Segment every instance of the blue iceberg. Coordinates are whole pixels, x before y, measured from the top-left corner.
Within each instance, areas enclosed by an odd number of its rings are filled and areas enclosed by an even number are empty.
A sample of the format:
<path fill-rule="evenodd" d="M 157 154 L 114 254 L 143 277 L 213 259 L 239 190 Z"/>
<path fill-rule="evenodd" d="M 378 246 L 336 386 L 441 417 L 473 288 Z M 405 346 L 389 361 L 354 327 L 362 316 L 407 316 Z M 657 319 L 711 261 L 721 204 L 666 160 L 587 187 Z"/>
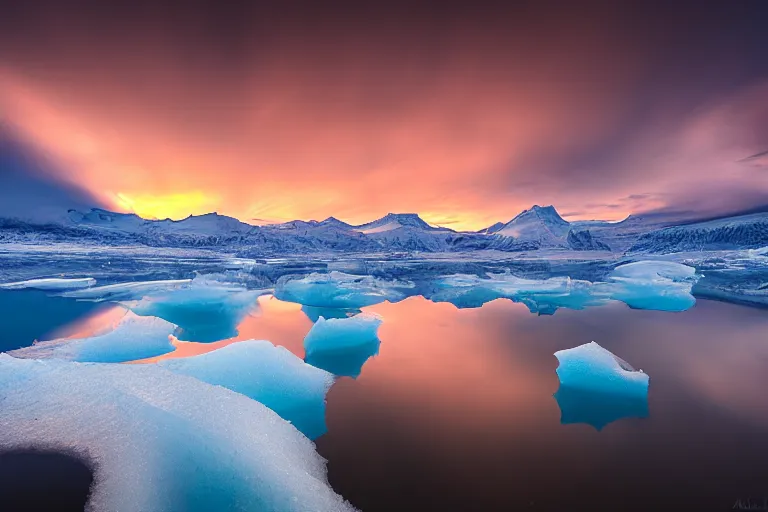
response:
<path fill-rule="evenodd" d="M 234 337 L 238 334 L 237 326 L 250 313 L 258 307 L 257 298 L 267 292 L 263 290 L 248 290 L 244 287 L 208 279 L 195 278 L 191 283 L 179 288 L 161 291 L 155 290 L 137 301 L 126 301 L 122 303 L 138 315 L 160 317 L 179 326 L 178 339 L 184 341 L 211 342 Z"/>
<path fill-rule="evenodd" d="M 339 376 L 357 377 L 360 373 L 363 365 L 371 356 L 378 354 L 380 342 L 377 332 L 382 320 L 378 316 L 367 313 L 363 313 L 350 318 L 325 320 L 321 316 L 304 339 L 305 357 L 306 362 L 316 367 L 321 368 Z"/>
<path fill-rule="evenodd" d="M 86 461 L 94 471 L 94 480 L 86 509 L 95 512 L 122 510 L 164 512 L 204 512 L 230 510 L 284 512 L 323 511 L 350 512 L 356 510 L 328 486 L 324 459 L 318 455 L 312 442 L 268 407 L 239 393 L 183 375 L 176 374 L 154 364 L 137 365 L 86 364 L 55 360 L 31 361 L 0 355 L 0 400 L 3 410 L 0 420 L 0 450 L 37 449 L 67 453 Z"/>
<path fill-rule="evenodd" d="M 555 357 L 559 360 L 559 365 L 556 371 L 561 387 L 583 390 L 591 392 L 640 397 L 647 397 L 649 378 L 642 370 L 636 370 L 630 365 L 593 341 L 589 343 L 572 348 L 555 352 Z"/>
<path fill-rule="evenodd" d="M 616 267 L 609 277 L 612 297 L 625 303 L 635 309 L 649 309 L 678 312 L 687 310 L 695 304 L 695 299 L 691 292 L 693 287 L 701 276 L 697 275 L 695 268 L 674 262 L 664 261 L 639 261 Z"/>
<path fill-rule="evenodd" d="M 138 316 L 129 312 L 117 323 L 113 330 L 100 335 L 80 339 L 64 338 L 35 343 L 31 346 L 8 352 L 15 357 L 33 359 L 58 359 L 82 362 L 118 363 L 158 356 L 176 350 L 169 336 L 177 329 L 175 325 L 159 318 Z"/>
<path fill-rule="evenodd" d="M 235 343 L 211 352 L 191 357 L 163 360 L 156 364 L 175 373 L 191 376 L 208 383 L 225 387 L 262 403 L 290 422 L 310 439 L 314 439 L 326 432 L 325 417 L 325 396 L 335 380 L 331 374 L 306 363 L 283 347 L 277 347 L 268 341 L 250 340 Z"/>

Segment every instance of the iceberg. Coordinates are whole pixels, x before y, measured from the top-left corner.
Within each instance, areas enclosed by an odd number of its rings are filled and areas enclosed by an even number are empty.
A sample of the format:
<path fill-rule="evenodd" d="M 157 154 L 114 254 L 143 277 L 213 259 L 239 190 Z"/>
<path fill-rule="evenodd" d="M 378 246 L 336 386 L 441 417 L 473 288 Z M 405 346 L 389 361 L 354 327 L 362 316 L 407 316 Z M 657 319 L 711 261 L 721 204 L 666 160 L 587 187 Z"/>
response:
<path fill-rule="evenodd" d="M 354 309 L 377 304 L 385 301 L 396 302 L 406 297 L 402 290 L 415 287 L 412 283 L 399 281 L 392 281 L 381 279 L 371 276 L 361 276 L 346 274 L 335 270 L 326 274 L 314 273 L 302 278 L 296 278 L 292 276 L 283 276 L 277 282 L 274 295 L 280 300 L 298 303 L 307 306 L 326 308 Z"/>
<path fill-rule="evenodd" d="M 692 289 L 701 276 L 697 275 L 695 268 L 675 262 L 665 261 L 640 261 L 617 266 L 609 276 L 612 297 L 625 303 L 635 309 L 650 309 L 677 312 L 687 310 L 695 304 L 695 298 L 692 294 Z"/>
<path fill-rule="evenodd" d="M 38 449 L 75 455 L 94 469 L 94 480 L 86 510 L 93 512 L 124 510 L 163 512 L 252 511 L 289 512 L 317 511 L 350 512 L 355 509 L 328 486 L 324 459 L 317 454 L 313 443 L 291 425 L 261 403 L 227 389 L 153 365 L 86 364 L 63 361 L 32 361 L 0 355 L 0 400 L 4 408 L 0 420 L 0 450 Z"/>
<path fill-rule="evenodd" d="M 0 289 L 8 290 L 31 289 L 47 291 L 56 291 L 78 289 L 91 287 L 96 283 L 96 279 L 92 278 L 41 278 L 9 283 L 0 284 Z"/>
<path fill-rule="evenodd" d="M 594 282 L 563 277 L 555 277 L 547 279 L 527 279 L 508 274 L 488 274 L 487 278 L 466 274 L 457 274 L 437 279 L 426 296 L 434 302 L 449 302 L 460 308 L 475 308 L 495 299 L 504 298 L 525 304 L 532 313 L 553 314 L 558 308 L 581 309 L 586 307 L 602 305 L 614 300 L 622 301 L 633 308 L 669 311 L 684 311 L 695 305 L 695 299 L 691 292 L 694 285 L 700 277 L 693 267 L 673 262 L 661 261 L 640 261 L 616 267 L 608 276 L 607 281 Z"/>
<path fill-rule="evenodd" d="M 609 300 L 606 290 L 595 288 L 591 282 L 587 281 L 574 280 L 568 277 L 558 277 L 542 280 L 520 278 L 510 274 L 489 274 L 489 278 L 483 278 L 473 275 L 458 274 L 438 279 L 435 283 L 435 290 L 427 296 L 431 301 L 452 303 L 459 308 L 474 308 L 496 299 L 505 298 L 525 304 L 532 313 L 551 314 L 559 307 L 567 307 L 573 309 L 581 309 L 588 306 L 603 304 Z"/>
<path fill-rule="evenodd" d="M 314 324 L 304 340 L 304 346 L 306 354 L 305 359 L 307 363 L 330 372 L 339 376 L 357 377 L 360 373 L 363 365 L 371 356 L 378 354 L 380 342 L 377 333 L 378 329 L 382 322 L 381 317 L 368 313 L 362 313 L 351 318 L 331 319 L 319 318 Z"/>
<path fill-rule="evenodd" d="M 69 361 L 88 362 L 118 363 L 158 356 L 173 351 L 175 348 L 170 338 L 176 329 L 175 325 L 159 318 L 138 316 L 129 312 L 117 323 L 113 330 L 101 335 L 78 339 L 64 338 L 35 343 L 31 346 L 8 352 L 15 357 L 33 359 L 60 359 Z"/>
<path fill-rule="evenodd" d="M 164 291 L 155 290 L 138 301 L 126 301 L 122 303 L 137 315 L 159 317 L 179 326 L 178 339 L 184 341 L 211 342 L 234 337 L 238 334 L 237 327 L 244 318 L 258 307 L 257 298 L 268 291 L 262 290 L 248 290 L 244 287 L 224 284 L 196 278 L 187 286 Z"/>
<path fill-rule="evenodd" d="M 647 397 L 649 378 L 642 370 L 636 370 L 626 362 L 593 341 L 570 349 L 557 351 L 553 353 L 560 363 L 556 371 L 559 379 L 561 388 L 568 388 L 582 390 L 590 392 L 639 397 Z"/>
<path fill-rule="evenodd" d="M 290 422 L 310 439 L 314 439 L 325 433 L 325 395 L 334 382 L 333 375 L 323 370 L 309 365 L 283 347 L 277 347 L 268 341 L 250 340 L 235 343 L 211 352 L 191 357 L 161 360 L 158 365 L 175 373 L 187 375 L 208 383 L 224 387 L 247 396 L 265 405 Z"/>
<path fill-rule="evenodd" d="M 178 280 L 166 280 L 146 281 L 128 282 L 102 286 L 64 292 L 61 296 L 83 300 L 101 301 L 108 300 L 128 300 L 137 299 L 149 293 L 154 292 L 181 288 L 187 286 L 191 283 L 192 279 L 182 279 Z"/>

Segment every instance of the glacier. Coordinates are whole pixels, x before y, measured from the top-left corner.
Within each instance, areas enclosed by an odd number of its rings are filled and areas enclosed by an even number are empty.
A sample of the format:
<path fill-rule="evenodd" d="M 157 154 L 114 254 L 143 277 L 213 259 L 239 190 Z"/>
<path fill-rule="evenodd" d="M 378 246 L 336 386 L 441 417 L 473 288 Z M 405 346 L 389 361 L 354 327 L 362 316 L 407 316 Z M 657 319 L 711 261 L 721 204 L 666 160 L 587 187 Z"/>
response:
<path fill-rule="evenodd" d="M 177 326 L 159 318 L 143 317 L 127 312 L 112 330 L 103 334 L 85 338 L 62 338 L 41 342 L 9 352 L 13 357 L 36 359 L 57 359 L 84 362 L 118 363 L 153 357 L 168 353 L 176 349 L 170 338 Z"/>
<path fill-rule="evenodd" d="M 591 392 L 632 396 L 641 398 L 647 396 L 649 381 L 649 376 L 640 370 L 636 370 L 626 362 L 593 341 L 570 349 L 557 351 L 553 354 L 558 359 L 559 365 L 556 371 L 561 387 L 570 388 Z"/>
<path fill-rule="evenodd" d="M 358 377 L 365 362 L 372 356 L 378 354 L 380 342 L 377 332 L 383 320 L 379 316 L 369 313 L 362 313 L 354 317 L 330 319 L 320 318 L 315 322 L 303 341 L 306 354 L 305 359 L 307 363 L 330 372 L 338 376 Z"/>
<path fill-rule="evenodd" d="M 398 281 L 390 281 L 370 276 L 363 276 L 348 274 L 336 270 L 325 274 L 321 273 L 313 273 L 305 277 L 283 276 L 277 282 L 275 288 L 275 297 L 281 300 L 298 303 L 307 306 L 338 309 L 354 309 L 372 305 L 387 301 L 394 302 L 404 299 L 407 294 L 403 292 L 413 287 L 413 283 Z"/>
<path fill-rule="evenodd" d="M 325 397 L 335 378 L 329 373 L 306 363 L 283 347 L 278 347 L 265 340 L 249 340 L 235 343 L 207 353 L 190 357 L 161 360 L 156 364 L 172 372 L 190 376 L 211 384 L 221 386 L 249 397 L 265 405 L 289 422 L 310 439 L 314 439 L 325 433 Z"/>
<path fill-rule="evenodd" d="M 40 278 L 16 282 L 0 284 L 0 290 L 10 290 L 31 289 L 47 291 L 55 291 L 76 289 L 83 288 L 87 288 L 93 286 L 97 281 L 93 278 Z"/>
<path fill-rule="evenodd" d="M 176 374 L 156 365 L 124 365 L 27 360 L 0 354 L 0 401 L 4 405 L 0 421 L 0 451 L 36 449 L 71 454 L 86 462 L 94 470 L 94 480 L 86 508 L 87 512 L 107 512 L 117 510 L 150 510 L 154 512 L 207 512 L 212 510 L 288 512 L 351 512 L 355 509 L 327 485 L 325 460 L 317 454 L 312 442 L 266 406 L 241 394 L 183 375 Z"/>

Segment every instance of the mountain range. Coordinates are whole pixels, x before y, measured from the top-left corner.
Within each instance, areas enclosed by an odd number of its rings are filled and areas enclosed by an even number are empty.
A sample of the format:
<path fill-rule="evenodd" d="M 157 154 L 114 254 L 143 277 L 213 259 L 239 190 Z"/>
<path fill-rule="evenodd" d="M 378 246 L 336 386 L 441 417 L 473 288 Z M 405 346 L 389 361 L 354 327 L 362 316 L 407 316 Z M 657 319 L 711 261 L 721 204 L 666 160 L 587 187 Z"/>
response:
<path fill-rule="evenodd" d="M 414 213 L 390 213 L 381 218 L 362 225 L 352 225 L 331 217 L 321 221 L 292 221 L 280 224 L 256 226 L 216 213 L 193 216 L 180 220 L 148 220 L 131 213 L 118 213 L 96 208 L 87 211 L 71 210 L 45 221 L 26 221 L 15 218 L 0 218 L 0 242 L 81 242 L 111 245 L 141 244 L 150 246 L 219 248 L 245 256 L 331 252 L 460 252 L 486 250 L 513 252 L 545 249 L 579 251 L 643 252 L 656 253 L 762 247 L 768 245 L 768 212 L 681 224 L 659 215 L 631 216 L 620 222 L 588 221 L 569 222 L 562 218 L 553 206 L 534 205 L 506 222 L 498 222 L 478 232 L 461 232 L 431 225 Z"/>

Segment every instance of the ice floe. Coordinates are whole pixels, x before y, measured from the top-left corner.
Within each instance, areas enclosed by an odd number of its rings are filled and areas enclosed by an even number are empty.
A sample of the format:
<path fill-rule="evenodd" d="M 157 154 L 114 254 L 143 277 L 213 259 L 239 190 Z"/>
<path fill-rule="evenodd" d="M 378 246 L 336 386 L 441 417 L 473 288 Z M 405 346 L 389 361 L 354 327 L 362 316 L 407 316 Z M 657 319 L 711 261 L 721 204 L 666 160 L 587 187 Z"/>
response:
<path fill-rule="evenodd" d="M 179 326 L 178 339 L 185 341 L 212 342 L 233 337 L 238 334 L 237 326 L 247 315 L 258 308 L 257 298 L 268 291 L 262 290 L 248 290 L 242 286 L 196 278 L 190 283 L 182 287 L 161 291 L 155 290 L 137 301 L 123 301 L 123 304 L 140 316 L 154 316 L 162 318 Z"/>
<path fill-rule="evenodd" d="M 149 293 L 181 288 L 187 286 L 191 283 L 192 279 L 181 279 L 179 280 L 167 280 L 145 281 L 127 282 L 70 291 L 62 294 L 62 296 L 84 300 L 102 301 L 105 300 L 131 300 L 140 298 Z"/>
<path fill-rule="evenodd" d="M 129 312 L 117 323 L 113 330 L 100 335 L 84 338 L 64 338 L 41 342 L 10 352 L 15 357 L 35 359 L 61 359 L 70 361 L 116 363 L 136 360 L 160 355 L 173 351 L 174 347 L 169 337 L 176 329 L 175 325 L 159 318 L 151 317 L 141 317 Z"/>
<path fill-rule="evenodd" d="M 328 371 L 336 375 L 355 377 L 360 374 L 363 364 L 372 356 L 378 353 L 380 342 L 377 333 L 378 329 L 382 322 L 381 317 L 368 313 L 363 313 L 350 318 L 327 319 L 320 317 L 304 339 L 305 359 L 309 364 Z"/>
<path fill-rule="evenodd" d="M 91 287 L 96 283 L 96 279 L 92 278 L 41 278 L 15 282 L 0 284 L 0 290 L 8 290 L 31 289 L 50 291 L 56 291 L 78 289 Z"/>
<path fill-rule="evenodd" d="M 304 305 L 325 308 L 339 308 L 348 309 L 365 307 L 386 301 L 394 302 L 406 298 L 404 291 L 415 286 L 411 283 L 400 281 L 392 281 L 369 276 L 351 275 L 336 271 L 326 273 L 313 273 L 305 277 L 296 279 L 292 276 L 284 276 L 278 280 L 275 290 L 275 296 L 281 300 L 298 303 Z"/>
<path fill-rule="evenodd" d="M 560 363 L 556 371 L 562 388 L 563 387 L 601 393 L 643 397 L 647 395 L 649 378 L 642 370 L 636 370 L 626 362 L 593 341 L 573 348 L 555 352 L 555 356 Z"/>
<path fill-rule="evenodd" d="M 611 394 L 561 386 L 554 395 L 561 412 L 561 424 L 574 424 L 578 423 L 589 424 L 599 431 L 609 424 L 623 418 L 644 418 L 649 416 L 647 395 L 637 396 L 633 395 Z"/>
<path fill-rule="evenodd" d="M 634 308 L 670 311 L 684 311 L 696 303 L 691 291 L 699 277 L 694 268 L 674 262 L 652 261 L 642 261 L 619 266 L 608 276 L 607 281 L 593 282 L 562 277 L 555 277 L 547 279 L 527 279 L 508 274 L 489 274 L 485 278 L 474 275 L 458 274 L 437 279 L 427 293 L 429 299 L 438 302 L 449 302 L 460 308 L 479 307 L 485 303 L 500 298 L 505 298 L 525 304 L 532 313 L 551 314 L 559 308 L 579 309 L 605 304 L 613 300 L 619 300 Z"/>
<path fill-rule="evenodd" d="M 277 347 L 268 341 L 250 340 L 232 344 L 211 352 L 191 357 L 162 360 L 157 364 L 173 372 L 190 376 L 211 384 L 222 386 L 247 396 L 262 403 L 290 422 L 310 439 L 314 439 L 325 433 L 325 395 L 335 380 L 331 374 L 306 363 L 283 347 Z"/>
<path fill-rule="evenodd" d="M 154 365 L 86 364 L 52 360 L 45 361 L 23 360 L 0 354 L 0 400 L 4 412 L 0 416 L 0 450 L 41 449 L 77 455 L 92 466 L 95 476 L 86 510 L 93 512 L 125 510 L 162 512 L 240 511 L 301 512 L 308 511 L 347 512 L 355 509 L 328 486 L 324 459 L 317 454 L 312 442 L 266 406 L 243 395 Z"/>

